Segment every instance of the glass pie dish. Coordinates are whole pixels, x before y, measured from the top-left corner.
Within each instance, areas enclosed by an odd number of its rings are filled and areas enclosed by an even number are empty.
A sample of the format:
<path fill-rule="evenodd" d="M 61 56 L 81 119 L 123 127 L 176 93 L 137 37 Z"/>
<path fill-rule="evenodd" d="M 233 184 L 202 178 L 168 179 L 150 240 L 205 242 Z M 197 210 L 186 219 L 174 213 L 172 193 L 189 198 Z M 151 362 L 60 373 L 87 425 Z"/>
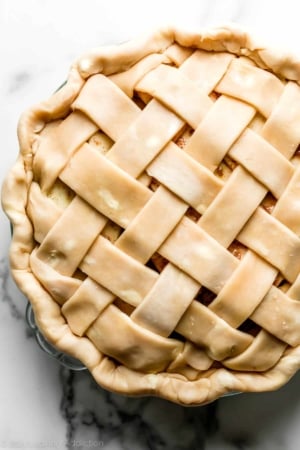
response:
<path fill-rule="evenodd" d="M 38 344 L 43 351 L 51 357 L 55 359 L 63 366 L 71 370 L 76 371 L 82 371 L 87 369 L 80 361 L 73 357 L 65 353 L 60 351 L 47 341 L 47 340 L 40 331 L 36 323 L 34 313 L 29 301 L 26 308 L 26 320 L 29 327 L 33 333 Z"/>

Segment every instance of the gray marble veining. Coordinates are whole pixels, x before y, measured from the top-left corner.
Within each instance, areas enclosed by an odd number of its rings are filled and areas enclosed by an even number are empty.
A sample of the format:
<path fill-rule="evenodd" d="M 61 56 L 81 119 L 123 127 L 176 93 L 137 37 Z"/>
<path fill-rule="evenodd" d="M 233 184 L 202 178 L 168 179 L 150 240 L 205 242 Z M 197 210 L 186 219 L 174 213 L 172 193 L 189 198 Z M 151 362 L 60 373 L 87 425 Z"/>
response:
<path fill-rule="evenodd" d="M 131 450 L 140 449 L 164 449 L 168 448 L 176 450 L 193 449 L 204 449 L 206 437 L 214 433 L 218 427 L 216 415 L 217 402 L 202 408 L 187 408 L 154 398 L 129 398 L 105 391 L 97 386 L 88 373 L 84 372 L 77 373 L 71 372 L 67 369 L 60 369 L 60 376 L 64 393 L 61 405 L 61 412 L 67 423 L 67 432 L 69 442 L 88 440 L 88 436 L 94 436 L 94 440 L 106 448 Z"/>
<path fill-rule="evenodd" d="M 24 315 L 15 302 L 12 294 L 10 288 L 9 283 L 10 279 L 9 266 L 7 259 L 2 258 L 0 261 L 0 301 L 6 303 L 9 309 L 10 313 L 12 317 L 18 320 L 24 320 Z"/>

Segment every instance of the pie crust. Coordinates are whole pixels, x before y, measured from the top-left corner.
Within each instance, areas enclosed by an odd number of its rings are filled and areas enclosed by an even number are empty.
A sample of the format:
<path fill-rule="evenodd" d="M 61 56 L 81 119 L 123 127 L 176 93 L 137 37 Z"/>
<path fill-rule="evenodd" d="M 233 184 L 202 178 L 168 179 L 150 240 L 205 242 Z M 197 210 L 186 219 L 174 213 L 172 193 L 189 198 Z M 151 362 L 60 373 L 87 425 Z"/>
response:
<path fill-rule="evenodd" d="M 18 130 L 20 154 L 4 183 L 2 193 L 3 207 L 14 227 L 10 255 L 12 273 L 16 282 L 32 304 L 38 326 L 48 341 L 84 363 L 100 386 L 127 395 L 156 395 L 184 405 L 201 405 L 232 391 L 266 391 L 281 387 L 300 368 L 300 171 L 298 146 L 300 142 L 300 59 L 281 51 L 266 48 L 235 25 L 196 32 L 168 28 L 117 46 L 98 48 L 80 58 L 73 64 L 66 84 L 46 101 L 25 112 L 20 119 Z"/>

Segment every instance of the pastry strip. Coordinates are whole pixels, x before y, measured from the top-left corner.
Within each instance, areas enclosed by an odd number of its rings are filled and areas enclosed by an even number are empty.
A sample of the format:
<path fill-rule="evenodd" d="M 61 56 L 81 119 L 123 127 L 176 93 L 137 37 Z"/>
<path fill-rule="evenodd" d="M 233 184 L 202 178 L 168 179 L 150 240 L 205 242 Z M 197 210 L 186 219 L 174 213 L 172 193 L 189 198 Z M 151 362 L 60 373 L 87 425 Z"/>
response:
<path fill-rule="evenodd" d="M 60 175 L 60 179 L 73 189 L 75 192 L 101 213 L 105 215 L 122 227 L 126 227 L 145 204 L 151 196 L 151 191 L 142 185 L 113 164 L 104 156 L 85 143 L 78 152 L 77 151 L 68 165 Z"/>
<path fill-rule="evenodd" d="M 300 232 L 300 204 L 299 200 L 300 196 L 300 168 L 297 168 L 291 180 L 286 189 L 276 204 L 274 208 L 273 215 L 292 231 L 299 236 Z"/>
<path fill-rule="evenodd" d="M 233 59 L 226 73 L 218 85 L 215 89 L 217 93 L 225 94 L 244 101 L 254 106 L 264 117 L 268 118 L 276 105 L 283 91 L 284 87 L 283 83 L 274 75 L 271 73 L 243 62 L 238 59 Z"/>
<path fill-rule="evenodd" d="M 62 308 L 62 312 L 67 319 L 69 326 L 76 335 L 83 336 L 86 331 L 101 313 L 115 298 L 113 294 L 88 277 L 81 283 L 81 285 L 77 290 L 64 304 Z"/>
<path fill-rule="evenodd" d="M 222 188 L 223 184 L 219 179 L 209 172 L 206 168 L 199 165 L 190 157 L 177 147 L 174 143 L 170 143 L 147 169 L 147 173 L 156 178 L 157 180 L 176 194 L 183 200 L 193 207 L 201 214 L 204 212 Z"/>
<path fill-rule="evenodd" d="M 248 251 L 237 268 L 217 296 L 208 307 L 229 324 L 234 327 L 239 327 L 252 313 L 262 300 L 272 285 L 277 274 L 277 270 L 251 251 Z M 264 277 L 257 283 L 257 278 L 260 273 L 264 273 Z"/>
<path fill-rule="evenodd" d="M 195 159 L 210 170 L 214 171 L 218 166 L 234 142 L 244 130 L 246 126 L 250 123 L 255 114 L 255 109 L 251 106 L 232 98 L 225 96 L 221 96 L 216 101 L 194 132 L 186 146 L 185 151 Z"/>
<path fill-rule="evenodd" d="M 138 261 L 146 263 L 157 250 L 172 231 L 183 216 L 187 210 L 188 206 L 172 193 L 162 186 L 160 186 L 142 210 L 135 217 L 116 242 L 115 246 Z M 164 217 L 164 220 L 157 220 L 158 217 Z"/>
<path fill-rule="evenodd" d="M 78 109 L 88 116 L 91 120 L 97 124 L 99 128 L 107 134 L 112 140 L 116 141 L 127 129 L 133 121 L 137 118 L 140 113 L 139 107 L 133 102 L 110 80 L 101 74 L 92 76 L 88 79 L 72 106 L 76 111 Z"/>
<path fill-rule="evenodd" d="M 294 282 L 300 270 L 300 239 L 289 229 L 261 208 L 258 208 L 241 232 L 239 234 L 237 239 L 246 246 L 256 252 L 268 262 L 278 268 L 288 281 Z"/>
<path fill-rule="evenodd" d="M 178 132 L 183 127 L 184 123 L 178 116 L 153 99 L 148 104 L 143 110 L 135 121 L 133 121 L 126 131 L 112 147 L 108 153 L 107 156 L 111 161 L 135 178 L 139 176 L 150 162 L 161 152 L 163 148 Z"/>
<path fill-rule="evenodd" d="M 164 370 L 167 366 L 176 356 L 181 350 L 183 346 L 181 342 L 171 339 L 164 338 L 141 327 L 130 319 L 130 318 L 113 305 L 109 305 L 102 313 L 87 331 L 87 335 L 101 352 L 111 356 L 124 364 L 128 367 L 146 372 L 156 372 Z M 111 333 L 111 324 L 113 323 L 117 332 Z"/>
<path fill-rule="evenodd" d="M 208 207 L 198 222 L 199 226 L 225 247 L 228 247 L 251 216 L 262 201 L 267 192 L 266 188 L 258 182 L 245 170 L 239 165 L 233 172 L 221 191 Z M 251 191 L 251 196 L 247 195 Z"/>
<path fill-rule="evenodd" d="M 37 242 L 41 243 L 45 237 L 48 232 L 58 219 L 63 213 L 63 210 L 58 207 L 53 201 L 42 193 L 38 184 L 38 183 L 33 182 L 30 187 L 29 191 L 27 208 L 27 212 L 30 218 L 33 225 L 34 231 L 34 237 Z"/>
<path fill-rule="evenodd" d="M 86 254 L 93 242 L 102 230 L 107 222 L 107 218 L 101 215 L 93 208 L 80 198 L 76 196 L 50 230 L 37 251 L 35 256 L 63 275 L 71 276 L 77 268 L 79 264 Z"/>
<path fill-rule="evenodd" d="M 133 320 L 146 328 L 162 336 L 169 336 L 176 326 L 182 316 L 196 295 L 199 289 L 199 284 L 194 280 L 174 266 L 169 263 L 161 273 L 157 281 L 144 299 L 131 315 Z M 157 314 L 158 309 L 161 312 Z"/>
<path fill-rule="evenodd" d="M 180 71 L 188 78 L 196 83 L 201 88 L 202 92 L 208 95 L 212 92 L 225 73 L 230 63 L 235 57 L 233 54 L 220 52 L 213 53 L 197 49 L 193 53 L 190 57 L 186 59 L 180 67 Z"/>
<path fill-rule="evenodd" d="M 187 273 L 213 292 L 218 293 L 232 274 L 238 265 L 238 260 L 213 239 L 203 230 L 198 226 L 187 218 L 183 218 L 180 223 L 160 248 L 159 253 L 178 267 Z"/>
<path fill-rule="evenodd" d="M 36 178 L 40 180 L 41 187 L 43 191 L 47 191 L 53 184 L 58 176 L 59 172 L 65 167 L 73 153 L 90 137 L 96 132 L 98 128 L 96 124 L 78 110 L 67 116 L 46 138 L 39 141 L 38 148 L 34 160 L 34 164 L 33 168 Z"/>
<path fill-rule="evenodd" d="M 109 76 L 109 79 L 119 87 L 128 97 L 132 98 L 134 94 L 134 90 L 138 82 L 151 70 L 157 67 L 162 63 L 166 63 L 170 62 L 169 58 L 164 54 L 154 54 L 149 55 L 130 68 L 126 71 L 113 74 Z"/>
<path fill-rule="evenodd" d="M 294 170 L 293 165 L 274 148 L 263 139 L 251 130 L 247 128 L 231 148 L 228 153 L 234 160 L 238 162 L 253 175 L 253 177 L 265 185 L 272 194 L 278 199 L 284 191 L 293 174 Z M 275 170 L 270 171 L 266 169 L 269 166 Z"/>
<path fill-rule="evenodd" d="M 300 314 L 300 302 L 291 298 L 279 289 L 273 286 L 271 288 L 264 298 L 263 302 L 257 308 L 252 315 L 254 321 L 282 341 L 283 341 L 294 347 L 300 344 L 299 330 Z"/>
<path fill-rule="evenodd" d="M 101 285 L 112 292 L 118 297 L 136 307 L 146 295 L 158 278 L 158 274 L 152 270 L 130 257 L 117 248 L 111 243 L 100 235 L 95 242 L 85 258 L 80 265 L 80 269 Z"/>
<path fill-rule="evenodd" d="M 137 91 L 145 92 L 157 99 L 189 124 L 192 128 L 196 128 L 205 115 L 213 104 L 212 100 L 192 81 L 187 78 L 176 68 L 162 64 L 144 76 L 136 86 Z"/>
<path fill-rule="evenodd" d="M 228 357 L 238 355 L 250 345 L 254 337 L 230 327 L 228 324 L 199 302 L 193 302 L 186 311 L 176 328 L 177 331 L 191 341 L 201 347 L 205 347 L 209 356 L 216 360 L 222 360 Z M 196 325 L 201 323 L 201 327 Z"/>
<path fill-rule="evenodd" d="M 290 159 L 298 146 L 300 141 L 300 131 L 299 127 L 300 115 L 300 88 L 296 83 L 288 82 L 285 87 L 283 92 L 278 102 L 274 107 L 271 114 L 265 124 L 261 133 L 262 137 L 266 140 L 285 156 L 285 157 Z"/>
<path fill-rule="evenodd" d="M 278 361 L 282 355 L 286 347 L 285 343 L 281 341 L 264 330 L 261 330 L 246 350 L 239 355 L 233 358 L 229 358 L 223 361 L 223 365 L 234 370 L 245 371 L 259 371 L 263 372 L 274 366 Z"/>

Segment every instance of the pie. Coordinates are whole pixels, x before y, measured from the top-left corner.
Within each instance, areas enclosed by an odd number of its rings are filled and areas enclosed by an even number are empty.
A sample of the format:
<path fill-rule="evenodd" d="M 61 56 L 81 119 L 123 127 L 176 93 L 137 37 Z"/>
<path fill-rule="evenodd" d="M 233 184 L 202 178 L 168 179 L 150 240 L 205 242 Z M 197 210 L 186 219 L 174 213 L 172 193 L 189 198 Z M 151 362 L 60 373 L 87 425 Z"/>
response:
<path fill-rule="evenodd" d="M 83 362 L 101 387 L 128 395 L 155 395 L 185 405 L 205 404 L 229 392 L 274 390 L 287 382 L 300 366 L 300 108 L 300 59 L 282 51 L 266 48 L 238 27 L 231 26 L 194 33 L 176 29 L 164 29 L 118 46 L 98 48 L 84 55 L 73 64 L 66 84 L 46 101 L 25 112 L 20 119 L 18 130 L 20 153 L 2 188 L 2 205 L 14 227 L 10 253 L 12 273 L 18 285 L 31 302 L 39 328 L 49 343 Z"/>

